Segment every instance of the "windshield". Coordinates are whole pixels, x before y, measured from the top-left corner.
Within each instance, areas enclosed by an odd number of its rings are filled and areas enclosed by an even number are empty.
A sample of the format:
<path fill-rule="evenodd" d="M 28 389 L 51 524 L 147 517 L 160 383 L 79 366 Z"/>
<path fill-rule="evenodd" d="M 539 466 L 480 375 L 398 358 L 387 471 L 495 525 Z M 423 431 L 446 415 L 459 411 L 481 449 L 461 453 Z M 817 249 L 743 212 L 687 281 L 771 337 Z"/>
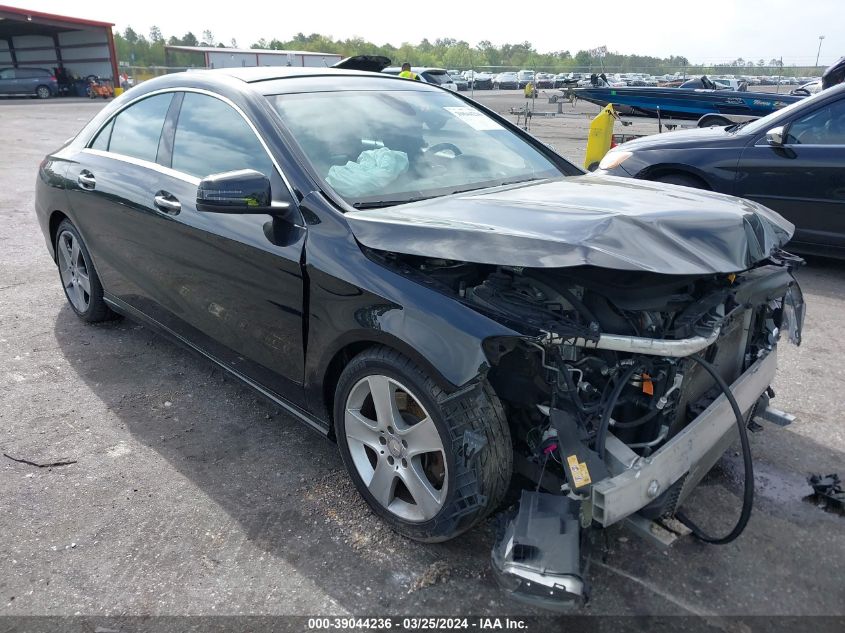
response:
<path fill-rule="evenodd" d="M 781 117 L 798 109 L 806 106 L 810 103 L 820 98 L 824 98 L 823 93 L 818 93 L 812 96 L 802 99 L 778 110 L 766 116 L 749 123 L 743 127 L 743 133 L 752 134 L 770 130 L 775 122 L 780 120 Z M 771 95 L 776 98 L 778 95 Z"/>
<path fill-rule="evenodd" d="M 449 93 L 440 91 L 394 90 L 390 91 L 347 91 L 277 95 L 268 97 L 318 176 L 349 204 L 358 208 L 385 206 L 482 188 L 561 176 L 561 171 L 537 149 L 484 113 Z"/>

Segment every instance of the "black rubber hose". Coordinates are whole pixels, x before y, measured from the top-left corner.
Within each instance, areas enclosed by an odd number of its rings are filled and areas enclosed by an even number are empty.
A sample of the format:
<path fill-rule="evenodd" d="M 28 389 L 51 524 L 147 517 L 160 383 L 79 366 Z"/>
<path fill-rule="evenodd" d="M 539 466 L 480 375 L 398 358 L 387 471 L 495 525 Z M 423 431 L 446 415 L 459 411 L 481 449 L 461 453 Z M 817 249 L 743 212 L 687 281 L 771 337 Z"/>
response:
<path fill-rule="evenodd" d="M 729 533 L 722 537 L 714 537 L 705 533 L 681 512 L 676 513 L 676 517 L 691 530 L 698 539 L 711 544 L 726 544 L 736 539 L 744 530 L 749 520 L 752 511 L 754 491 L 754 479 L 752 457 L 744 417 L 728 385 L 711 364 L 699 356 L 695 355 L 690 357 L 712 376 L 726 397 L 735 415 L 740 437 L 744 466 L 744 487 L 742 509 L 737 523 Z"/>
<path fill-rule="evenodd" d="M 640 365 L 634 364 L 629 367 L 622 375 L 620 380 L 611 393 L 605 406 L 597 432 L 595 446 L 599 457 L 603 459 L 605 455 L 605 447 L 611 414 L 624 388 L 628 383 L 635 372 L 639 370 Z"/>
<path fill-rule="evenodd" d="M 598 320 L 591 310 L 567 288 L 560 288 L 559 291 L 562 296 L 564 296 L 586 322 L 588 328 L 592 322 L 599 324 Z"/>
<path fill-rule="evenodd" d="M 616 422 L 613 428 L 626 429 L 634 428 L 644 424 L 654 418 L 657 414 L 661 412 L 659 409 L 653 408 L 652 409 L 640 417 L 634 420 L 626 422 Z"/>

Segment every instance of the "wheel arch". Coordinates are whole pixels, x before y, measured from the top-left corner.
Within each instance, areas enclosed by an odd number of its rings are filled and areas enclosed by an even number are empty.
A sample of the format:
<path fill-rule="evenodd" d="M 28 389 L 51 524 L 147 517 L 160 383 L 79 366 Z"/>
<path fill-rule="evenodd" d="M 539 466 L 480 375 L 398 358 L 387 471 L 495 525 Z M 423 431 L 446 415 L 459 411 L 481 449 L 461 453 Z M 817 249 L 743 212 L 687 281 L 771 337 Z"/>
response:
<path fill-rule="evenodd" d="M 55 210 L 50 213 L 48 224 L 51 252 L 53 260 L 56 261 L 57 254 L 55 247 L 58 229 L 58 228 L 62 221 L 66 219 L 70 221 L 69 216 L 60 210 Z"/>
<path fill-rule="evenodd" d="M 374 347 L 385 347 L 401 354 L 419 366 L 432 380 L 439 387 L 448 393 L 456 391 L 467 382 L 473 382 L 474 378 L 485 374 L 487 367 L 480 367 L 476 376 L 470 376 L 462 385 L 457 385 L 444 375 L 432 362 L 403 340 L 388 332 L 373 330 L 365 330 L 348 333 L 340 339 L 332 349 L 323 356 L 327 359 L 322 365 L 323 368 L 320 373 L 319 394 L 324 412 L 328 421 L 333 422 L 334 399 L 337 380 L 347 365 L 359 354 Z"/>
<path fill-rule="evenodd" d="M 659 163 L 654 165 L 651 165 L 639 172 L 636 177 L 645 180 L 656 180 L 661 177 L 672 174 L 676 174 L 691 178 L 701 183 L 703 189 L 714 191 L 712 184 L 703 172 L 689 165 L 673 163 Z"/>

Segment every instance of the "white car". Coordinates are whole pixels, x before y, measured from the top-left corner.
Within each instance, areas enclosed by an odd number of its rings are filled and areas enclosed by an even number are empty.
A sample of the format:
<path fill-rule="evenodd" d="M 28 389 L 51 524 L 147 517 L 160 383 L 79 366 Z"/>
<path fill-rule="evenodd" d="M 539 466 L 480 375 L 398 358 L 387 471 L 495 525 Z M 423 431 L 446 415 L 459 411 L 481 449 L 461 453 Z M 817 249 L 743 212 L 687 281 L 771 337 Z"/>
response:
<path fill-rule="evenodd" d="M 739 90 L 740 86 L 743 82 L 741 80 L 733 78 L 720 77 L 711 79 L 716 83 L 735 91 Z"/>
<path fill-rule="evenodd" d="M 441 86 L 450 90 L 457 92 L 458 88 L 446 69 L 429 67 L 412 67 L 411 71 L 418 75 L 420 80 L 429 83 Z M 389 67 L 380 71 L 387 74 L 398 75 L 401 71 L 401 67 Z"/>
<path fill-rule="evenodd" d="M 535 83 L 535 73 L 531 70 L 524 69 L 517 72 L 518 84 L 518 88 L 523 88 L 529 83 Z"/>

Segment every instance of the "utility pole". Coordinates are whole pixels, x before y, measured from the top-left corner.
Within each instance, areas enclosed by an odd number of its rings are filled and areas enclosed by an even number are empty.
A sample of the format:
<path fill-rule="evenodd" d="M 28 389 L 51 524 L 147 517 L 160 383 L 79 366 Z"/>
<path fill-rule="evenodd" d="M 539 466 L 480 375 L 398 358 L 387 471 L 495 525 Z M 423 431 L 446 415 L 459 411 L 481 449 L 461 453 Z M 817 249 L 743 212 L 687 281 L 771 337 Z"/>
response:
<path fill-rule="evenodd" d="M 825 35 L 820 35 L 819 38 L 819 44 L 818 48 L 816 61 L 815 66 L 818 67 L 819 59 L 820 55 L 820 51 L 822 44 L 823 40 L 825 39 Z"/>
<path fill-rule="evenodd" d="M 470 65 L 470 86 L 471 98 L 474 98 L 474 91 L 475 75 L 476 73 L 472 53 L 472 49 L 468 49 L 469 53 Z"/>

